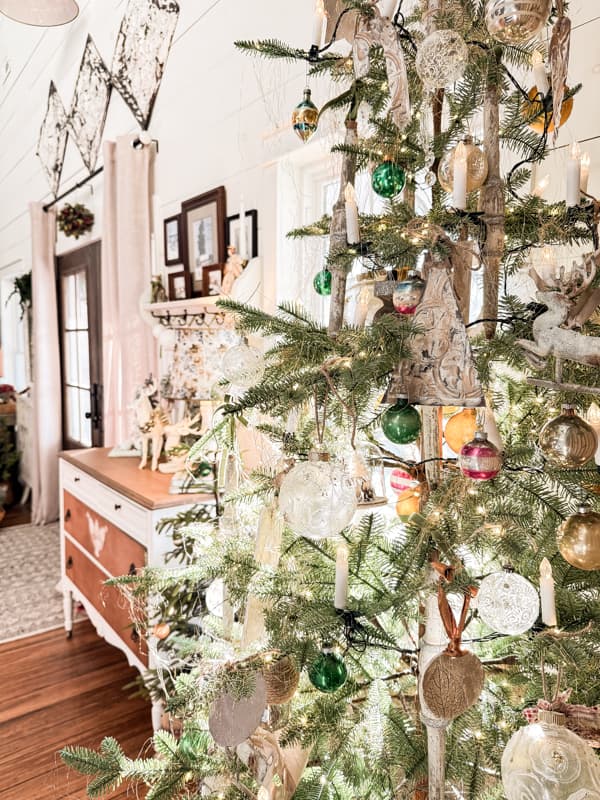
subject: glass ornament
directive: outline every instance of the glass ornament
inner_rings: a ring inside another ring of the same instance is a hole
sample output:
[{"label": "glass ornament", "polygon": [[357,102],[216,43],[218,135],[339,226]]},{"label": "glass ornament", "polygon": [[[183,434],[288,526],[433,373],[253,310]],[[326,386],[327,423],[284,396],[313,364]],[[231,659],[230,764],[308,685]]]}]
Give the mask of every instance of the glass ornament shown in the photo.
[{"label": "glass ornament", "polygon": [[537,723],[524,726],[511,737],[502,755],[501,766],[502,781],[507,800],[600,800],[600,762],[591,747],[573,732],[565,727],[565,715],[556,712],[539,710]]},{"label": "glass ornament", "polygon": [[316,292],[321,296],[327,296],[331,295],[332,287],[332,273],[327,269],[323,269],[315,275],[313,282],[313,286]]},{"label": "glass ornament", "polygon": [[327,460],[326,454],[311,454],[311,460],[296,464],[283,478],[279,494],[279,507],[293,531],[298,535],[313,539],[321,539],[335,536],[350,524],[357,507],[357,501],[354,481],[340,466]]},{"label": "glass ornament", "polygon": [[417,485],[404,491],[398,495],[396,506],[396,514],[403,522],[407,521],[414,514],[419,512],[421,503],[422,489],[421,484]]},{"label": "glass ornament", "polygon": [[178,753],[184,757],[188,761],[193,761],[197,759],[204,750],[205,752],[207,745],[207,735],[205,731],[195,730],[185,731],[181,736],[177,745]]},{"label": "glass ornament", "polygon": [[512,45],[524,44],[537,36],[547,22],[552,6],[552,0],[487,0],[485,8],[485,20],[488,31],[492,37],[505,44]]},{"label": "glass ornament", "polygon": [[[528,120],[528,126],[536,132],[540,134],[544,134],[545,117],[544,106],[540,100],[534,100],[538,94],[538,89],[536,85],[527,93],[531,102],[525,102],[521,109],[521,113],[524,118]],[[574,102],[574,97],[565,97],[570,89],[565,85],[564,91],[565,95],[561,108],[560,128],[567,122],[572,113]],[[550,108],[547,132],[552,133],[555,129],[553,112]]]},{"label": "glass ornament", "polygon": [[574,408],[569,405],[563,405],[560,415],[546,423],[540,431],[539,440],[540,447],[545,457],[552,465],[569,469],[581,467],[594,457],[598,444],[598,436],[592,427],[584,420],[576,414]]},{"label": "glass ornament", "polygon": [[203,477],[207,477],[213,473],[213,467],[209,462],[205,461],[201,461],[196,465],[194,465],[194,471],[198,476]]},{"label": "glass ornament", "polygon": [[389,199],[398,195],[404,188],[406,181],[406,176],[404,170],[398,165],[390,159],[386,159],[383,163],[376,167],[372,174],[372,187],[375,192],[382,197]]},{"label": "glass ornament", "polygon": [[447,444],[453,452],[458,454],[466,443],[474,438],[477,428],[477,413],[475,409],[470,408],[466,408],[461,411],[451,416],[446,425],[444,432],[444,437]]},{"label": "glass ornament", "polygon": [[496,632],[507,635],[520,635],[531,629],[540,614],[540,603],[537,590],[529,581],[522,576],[510,571],[506,571],[491,574],[482,580],[477,597],[477,604],[479,616],[481,620]]},{"label": "glass ornament", "polygon": [[75,0],[35,0],[35,2],[25,2],[21,0],[0,0],[0,12],[15,21],[33,26],[50,27],[67,24],[74,20],[79,14],[79,6]]},{"label": "glass ornament", "polygon": [[567,562],[576,568],[588,571],[600,569],[600,514],[591,510],[588,506],[583,505],[578,508],[577,513],[568,517],[561,525],[558,530],[558,544],[560,553]]},{"label": "glass ornament", "polygon": [[311,99],[311,90],[307,87],[304,91],[303,100],[296,106],[292,114],[292,121],[293,129],[302,141],[307,143],[317,130],[319,111]]},{"label": "glass ornament", "polygon": [[390,477],[390,487],[398,496],[408,489],[411,489],[418,485],[418,481],[410,473],[403,469],[399,468],[396,468],[392,470]]},{"label": "glass ornament", "polygon": [[262,353],[258,350],[245,344],[240,344],[229,349],[224,355],[221,368],[224,378],[232,384],[242,388],[251,388],[260,382],[264,374],[265,366]]},{"label": "glass ornament", "polygon": [[347,668],[341,656],[332,649],[324,647],[319,656],[309,669],[309,678],[314,687],[324,693],[332,693],[336,691],[344,685],[347,679]]},{"label": "glass ornament", "polygon": [[386,410],[381,419],[381,428],[387,439],[396,444],[407,444],[416,440],[421,430],[421,421],[420,416],[416,408],[408,403],[407,399],[400,397],[395,404]]},{"label": "glass ornament", "polygon": [[456,31],[448,29],[440,29],[428,35],[418,48],[415,65],[417,73],[425,88],[432,91],[454,84],[462,78],[468,61],[469,54],[468,47],[463,38]]},{"label": "glass ornament", "polygon": [[[473,192],[482,187],[487,177],[488,171],[488,161],[484,152],[478,145],[474,144],[472,137],[465,137],[462,142],[466,150],[467,168],[467,192]],[[453,193],[454,169],[454,164],[456,152],[456,147],[445,152],[438,167],[438,179],[443,189],[449,193]]]},{"label": "glass ornament", "polygon": [[414,314],[418,305],[422,298],[426,284],[420,277],[416,271],[410,270],[406,278],[395,284],[393,295],[393,302],[394,308],[399,314],[410,315]]},{"label": "glass ornament", "polygon": [[486,433],[477,431],[473,439],[461,447],[459,458],[459,464],[462,474],[474,480],[489,480],[495,478],[500,472],[502,465],[502,457],[497,447],[489,441]]}]

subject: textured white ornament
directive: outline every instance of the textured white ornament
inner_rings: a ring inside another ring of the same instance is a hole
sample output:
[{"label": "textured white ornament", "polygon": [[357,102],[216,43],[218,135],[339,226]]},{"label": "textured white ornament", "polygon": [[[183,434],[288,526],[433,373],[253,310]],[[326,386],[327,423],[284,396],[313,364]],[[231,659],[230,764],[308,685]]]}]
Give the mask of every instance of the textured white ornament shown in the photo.
[{"label": "textured white ornament", "polygon": [[295,465],[283,479],[279,495],[279,507],[293,531],[298,535],[313,539],[320,539],[335,536],[349,525],[356,510],[357,502],[354,481],[340,466],[326,461],[309,461]]},{"label": "textured white ornament", "polygon": [[498,572],[487,576],[481,583],[477,599],[477,604],[479,615],[483,622],[499,633],[510,635],[519,635],[529,630],[533,625],[539,615],[540,606],[538,593],[534,586],[522,576],[512,572]]},{"label": "textured white ornament", "polygon": [[459,33],[449,29],[440,29],[432,33],[424,39],[418,49],[415,64],[417,72],[426,89],[433,90],[443,88],[459,81],[464,73],[468,60],[468,47]]},{"label": "textured white ornament", "polygon": [[263,357],[259,350],[244,344],[240,344],[229,349],[223,358],[222,365],[222,372],[224,377],[231,383],[236,386],[243,388],[249,388],[254,386],[260,382],[263,376],[265,368]]},{"label": "textured white ornament", "polygon": [[542,721],[523,727],[510,738],[502,757],[501,767],[503,784],[507,800],[600,800],[600,763],[591,747],[574,733],[562,725],[544,721],[548,719],[564,720],[564,715],[542,711],[538,713]]}]

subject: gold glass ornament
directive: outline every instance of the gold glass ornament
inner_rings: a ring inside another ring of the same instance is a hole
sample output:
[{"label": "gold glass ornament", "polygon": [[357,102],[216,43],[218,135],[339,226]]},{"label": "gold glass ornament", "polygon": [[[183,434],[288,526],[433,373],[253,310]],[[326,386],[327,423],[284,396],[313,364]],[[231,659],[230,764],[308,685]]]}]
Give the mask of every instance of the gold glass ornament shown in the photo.
[{"label": "gold glass ornament", "polygon": [[568,405],[563,405],[561,414],[545,424],[540,432],[539,443],[545,458],[553,465],[569,469],[581,467],[594,457],[598,444],[597,434],[591,426],[576,414],[572,406]]},{"label": "gold glass ornament", "polygon": [[[488,172],[488,163],[486,155],[481,148],[474,143],[472,137],[468,136],[464,138],[463,143],[467,151],[467,192],[477,191],[485,182]],[[450,194],[453,190],[454,168],[454,163],[456,151],[456,146],[443,155],[438,168],[438,179],[443,189]]]},{"label": "gold glass ornament", "polygon": [[313,135],[317,131],[318,123],[319,111],[311,99],[311,90],[307,87],[304,91],[303,100],[297,105],[292,114],[292,121],[293,129],[302,141],[306,143]]},{"label": "gold glass ornament", "polygon": [[265,680],[267,695],[267,703],[270,705],[279,705],[288,702],[294,695],[299,683],[299,674],[295,667],[291,658],[287,655],[282,657],[275,657],[263,667],[262,674]]},{"label": "gold glass ornament", "polygon": [[577,568],[588,571],[600,569],[600,514],[591,510],[586,506],[580,506],[577,512],[566,519],[558,529],[558,544],[561,555],[568,563]]},{"label": "gold glass ornament", "polygon": [[487,0],[485,8],[485,19],[488,32],[497,40],[505,44],[514,45],[526,43],[535,37],[542,29],[548,20],[552,6],[552,0]]},{"label": "gold glass ornament", "polygon": [[452,451],[458,454],[465,444],[475,437],[477,426],[477,414],[476,409],[466,408],[452,416],[447,423],[444,432],[444,437],[446,442]]},{"label": "gold glass ornament", "polygon": [[406,521],[413,514],[419,512],[422,493],[422,488],[420,484],[412,488],[406,489],[398,495],[396,506],[396,513],[401,520]]},{"label": "gold glass ornament", "polygon": [[[539,134],[543,134],[545,121],[544,108],[542,103],[538,100],[533,102],[538,94],[538,87],[535,86],[529,90],[528,95],[531,103],[524,102],[521,111],[522,116],[529,121],[528,126]],[[573,109],[574,98],[572,96],[563,100],[560,117],[560,128],[564,125],[570,117]],[[549,121],[547,132],[552,133],[555,128],[553,114],[550,110]],[[565,95],[570,90],[565,84]]]},{"label": "gold glass ornament", "polygon": [[152,635],[158,639],[162,640],[166,639],[169,635],[171,630],[169,624],[165,622],[161,623],[157,623],[152,630]]}]

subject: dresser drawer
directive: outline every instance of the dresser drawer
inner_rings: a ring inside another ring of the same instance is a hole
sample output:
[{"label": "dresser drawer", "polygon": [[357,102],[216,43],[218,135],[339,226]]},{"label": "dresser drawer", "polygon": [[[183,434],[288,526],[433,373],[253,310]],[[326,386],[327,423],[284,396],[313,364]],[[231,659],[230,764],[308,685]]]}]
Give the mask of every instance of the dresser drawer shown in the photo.
[{"label": "dresser drawer", "polygon": [[65,537],[64,541],[65,555],[65,574],[106,621],[127,646],[145,666],[148,666],[148,653],[146,643],[132,627],[128,604],[116,587],[108,587],[103,584],[107,576],[94,564],[87,557],[72,541]]},{"label": "dresser drawer", "polygon": [[146,550],[143,546],[69,492],[63,490],[63,517],[64,529],[75,539],[113,576],[117,576],[135,571],[146,565]]}]

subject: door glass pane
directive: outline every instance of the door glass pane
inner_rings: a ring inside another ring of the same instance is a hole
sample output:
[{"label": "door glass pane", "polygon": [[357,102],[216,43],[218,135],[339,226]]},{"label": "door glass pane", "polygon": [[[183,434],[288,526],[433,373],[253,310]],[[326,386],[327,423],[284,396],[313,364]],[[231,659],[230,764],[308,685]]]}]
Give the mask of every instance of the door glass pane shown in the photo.
[{"label": "door glass pane", "polygon": [[64,326],[66,330],[74,330],[77,326],[76,279],[75,275],[64,276],[62,281],[63,289],[63,304]]},{"label": "door glass pane", "polygon": [[78,385],[83,388],[90,389],[90,363],[88,331],[81,331],[76,334],[78,344],[77,348],[78,352]]},{"label": "door glass pane", "polygon": [[79,389],[79,396],[80,430],[81,430],[79,442],[86,447],[92,447],[92,437],[91,420],[85,417],[86,413],[90,413],[90,394],[89,390],[83,390]]},{"label": "door glass pane", "polygon": [[66,383],[75,386],[78,384],[78,333],[73,331],[68,331],[64,333],[65,341],[65,373]]},{"label": "door glass pane", "polygon": [[87,329],[88,325],[88,315],[87,294],[86,279],[85,272],[81,272],[76,274],[77,282],[77,327],[80,329]]},{"label": "door glass pane", "polygon": [[76,387],[66,386],[66,392],[67,434],[70,439],[76,442],[80,442],[80,414],[79,391]]}]

